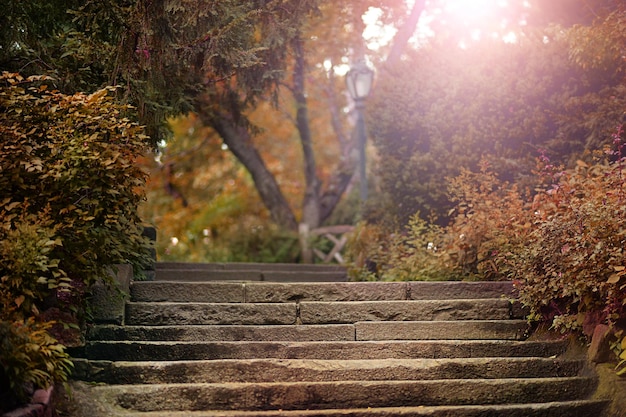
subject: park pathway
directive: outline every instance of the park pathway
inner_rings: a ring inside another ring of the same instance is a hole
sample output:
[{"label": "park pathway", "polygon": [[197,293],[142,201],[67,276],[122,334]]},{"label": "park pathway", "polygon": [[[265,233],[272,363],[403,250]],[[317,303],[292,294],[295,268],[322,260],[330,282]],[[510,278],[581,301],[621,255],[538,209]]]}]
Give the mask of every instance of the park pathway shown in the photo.
[{"label": "park pathway", "polygon": [[102,383],[91,389],[107,402],[111,416],[316,416],[553,417],[602,416],[603,402],[589,400],[597,381],[586,369],[584,359],[565,355],[567,341],[528,339],[528,328],[509,282],[347,282],[345,270],[334,266],[267,265],[252,264],[163,264],[158,264],[154,281],[133,281],[123,325],[99,325],[91,328],[81,359],[76,358],[77,376],[85,380]]}]

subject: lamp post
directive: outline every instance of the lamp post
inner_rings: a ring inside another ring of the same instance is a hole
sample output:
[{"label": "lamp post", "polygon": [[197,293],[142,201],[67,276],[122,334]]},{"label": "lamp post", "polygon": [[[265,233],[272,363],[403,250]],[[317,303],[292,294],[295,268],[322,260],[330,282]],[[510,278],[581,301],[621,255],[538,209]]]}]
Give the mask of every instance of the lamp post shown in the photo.
[{"label": "lamp post", "polygon": [[366,172],[366,158],[365,154],[366,140],[365,124],[363,115],[365,102],[370,92],[373,81],[374,73],[366,64],[364,60],[360,60],[346,73],[346,83],[349,94],[354,101],[357,114],[357,123],[356,123],[359,152],[360,197],[362,203],[366,202],[368,192]]}]

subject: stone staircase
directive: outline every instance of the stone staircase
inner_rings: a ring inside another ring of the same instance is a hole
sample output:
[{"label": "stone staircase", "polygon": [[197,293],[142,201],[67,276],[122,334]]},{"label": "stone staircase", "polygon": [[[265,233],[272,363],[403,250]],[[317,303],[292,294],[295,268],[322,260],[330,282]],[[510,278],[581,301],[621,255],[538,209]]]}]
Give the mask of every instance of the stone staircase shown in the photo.
[{"label": "stone staircase", "polygon": [[90,330],[87,344],[76,360],[77,377],[102,384],[91,389],[110,406],[108,415],[129,416],[322,416],[549,417],[601,416],[606,403],[588,399],[594,390],[596,379],[586,371],[584,359],[565,356],[566,340],[527,340],[527,325],[512,298],[514,290],[509,282],[346,282],[345,270],[335,267],[311,267],[295,266],[158,264],[154,281],[133,282],[123,325],[96,325]]}]

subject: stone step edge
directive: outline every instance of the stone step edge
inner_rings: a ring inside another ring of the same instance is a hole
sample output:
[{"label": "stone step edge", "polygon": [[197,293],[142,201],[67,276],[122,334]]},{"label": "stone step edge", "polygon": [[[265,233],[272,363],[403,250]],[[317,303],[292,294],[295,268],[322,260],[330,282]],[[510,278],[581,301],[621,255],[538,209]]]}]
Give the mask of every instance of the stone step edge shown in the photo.
[{"label": "stone step edge", "polygon": [[283,303],[214,303],[130,302],[126,304],[125,324],[135,325],[240,324],[280,324],[287,325],[300,323],[305,324],[325,324],[352,323],[360,321],[399,321],[466,320],[470,319],[499,320],[517,318],[511,304],[508,300],[488,298],[484,299],[424,300],[396,301],[358,301],[338,302],[314,301]]},{"label": "stone step edge", "polygon": [[528,356],[526,357],[476,357],[454,358],[416,358],[402,359],[394,358],[372,359],[304,359],[292,358],[288,359],[276,358],[225,359],[176,360],[146,361],[123,361],[101,360],[93,360],[82,358],[71,358],[74,363],[91,364],[104,366],[113,365],[120,367],[139,367],[143,366],[154,367],[152,366],[160,367],[173,365],[196,364],[203,364],[201,363],[213,364],[217,362],[246,364],[257,363],[301,363],[332,364],[339,363],[349,365],[354,365],[366,363],[371,363],[375,365],[407,365],[424,363],[428,365],[446,363],[462,362],[466,363],[479,364],[487,362],[517,362],[524,363],[534,361],[556,363],[576,363],[582,366],[587,363],[585,358],[553,357]]},{"label": "stone step edge", "polygon": [[[275,359],[242,359],[122,362],[73,358],[74,367],[73,378],[86,381],[103,382],[114,384],[141,383],[145,384],[187,382],[242,382],[301,381],[414,380],[458,379],[459,369],[463,369],[467,375],[479,376],[483,379],[506,379],[519,377],[528,378],[577,376],[584,372],[586,362],[582,359],[555,359],[536,357],[512,358],[499,357],[493,358],[397,359],[359,360]],[[252,374],[254,379],[248,379]]]},{"label": "stone step edge", "polygon": [[[389,407],[342,409],[300,410],[239,411],[217,410],[168,412],[167,417],[377,417],[393,417],[397,416],[408,417],[420,417],[424,416],[433,417],[480,417],[486,415],[493,416],[514,417],[580,417],[599,416],[601,411],[608,407],[609,402],[605,400],[578,400],[570,401],[539,403],[528,403],[497,405],[439,406],[395,407]],[[163,412],[126,412],[116,417],[163,417]],[[593,411],[597,414],[589,414]]]},{"label": "stone step edge", "polygon": [[[186,409],[207,409],[217,400],[220,409],[228,410],[245,408],[250,410],[287,409],[323,409],[336,408],[340,405],[358,408],[368,405],[372,407],[393,406],[491,404],[512,404],[524,402],[530,392],[535,392],[535,402],[568,401],[587,398],[595,387],[595,379],[588,377],[565,377],[557,378],[466,379],[446,380],[298,382],[240,383],[197,383],[101,386],[96,388],[120,407],[137,411],[174,411]],[[458,389],[454,394],[444,400],[437,391]],[[500,393],[496,399],[493,395],[494,391]]]},{"label": "stone step edge", "polygon": [[268,302],[272,303],[304,301],[375,301],[379,300],[400,301],[406,300],[502,298],[515,299],[517,294],[511,282],[496,282],[492,281],[474,282],[452,281],[435,282],[421,281],[397,282],[300,282],[291,283],[238,281],[213,281],[205,282],[176,280],[172,281],[160,280],[156,281],[134,281],[131,286],[131,294],[139,301],[152,301],[167,300],[183,302],[189,300],[201,300],[210,296],[209,302],[232,302],[236,303],[255,302]]},{"label": "stone step edge", "polygon": [[500,357],[556,357],[566,352],[567,344],[561,341],[552,342],[536,341],[393,341],[381,342],[370,342],[179,342],[89,342],[83,347],[67,349],[71,357],[96,360],[133,361],[158,360],[239,359],[267,358],[284,359],[295,358],[318,359],[344,359],[425,358]]},{"label": "stone step edge", "polygon": [[504,319],[503,320],[423,321],[360,321],[355,323],[331,324],[256,325],[236,324],[155,325],[98,325],[90,329],[86,338],[91,341],[105,340],[116,341],[192,341],[196,340],[211,341],[341,341],[394,340],[448,340],[452,339],[475,340],[523,340],[528,337],[529,325],[526,320]]},{"label": "stone step edge", "polygon": [[251,263],[244,262],[222,263],[218,262],[214,263],[200,263],[178,262],[155,262],[155,271],[166,270],[171,270],[184,271],[189,269],[215,271],[249,270],[272,271],[276,270],[281,271],[335,271],[346,271],[346,267],[341,265],[329,264],[304,264],[282,263]]},{"label": "stone step edge", "polygon": [[328,381],[286,381],[264,382],[230,382],[208,383],[203,382],[191,383],[172,383],[150,384],[128,384],[102,385],[98,387],[104,390],[109,390],[115,392],[124,392],[128,389],[133,389],[141,390],[140,386],[155,391],[164,388],[194,387],[199,388],[208,387],[243,387],[252,386],[275,387],[283,386],[287,385],[297,387],[316,385],[361,384],[368,385],[377,385],[382,384],[397,385],[407,383],[420,383],[432,385],[443,383],[463,382],[472,383],[512,383],[535,382],[576,381],[582,382],[595,381],[595,378],[591,376],[569,376],[565,377],[514,378],[468,378],[446,379],[416,380],[350,380]]}]

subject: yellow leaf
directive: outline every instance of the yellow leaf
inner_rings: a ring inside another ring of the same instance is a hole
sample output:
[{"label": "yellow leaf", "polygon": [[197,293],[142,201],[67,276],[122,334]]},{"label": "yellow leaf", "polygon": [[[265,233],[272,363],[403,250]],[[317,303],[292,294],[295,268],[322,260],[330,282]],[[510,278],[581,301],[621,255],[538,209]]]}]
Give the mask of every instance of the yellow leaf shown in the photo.
[{"label": "yellow leaf", "polygon": [[18,308],[19,307],[20,307],[22,303],[23,303],[25,299],[24,295],[20,295],[22,296],[17,297],[14,301]]},{"label": "yellow leaf", "polygon": [[624,337],[621,342],[621,349],[624,351],[626,351],[626,337]]},{"label": "yellow leaf", "polygon": [[619,274],[613,274],[608,278],[607,283],[612,284],[618,283],[621,277],[621,275]]},{"label": "yellow leaf", "polygon": [[613,267],[616,272],[624,271],[626,268],[625,266],[615,266]]}]

